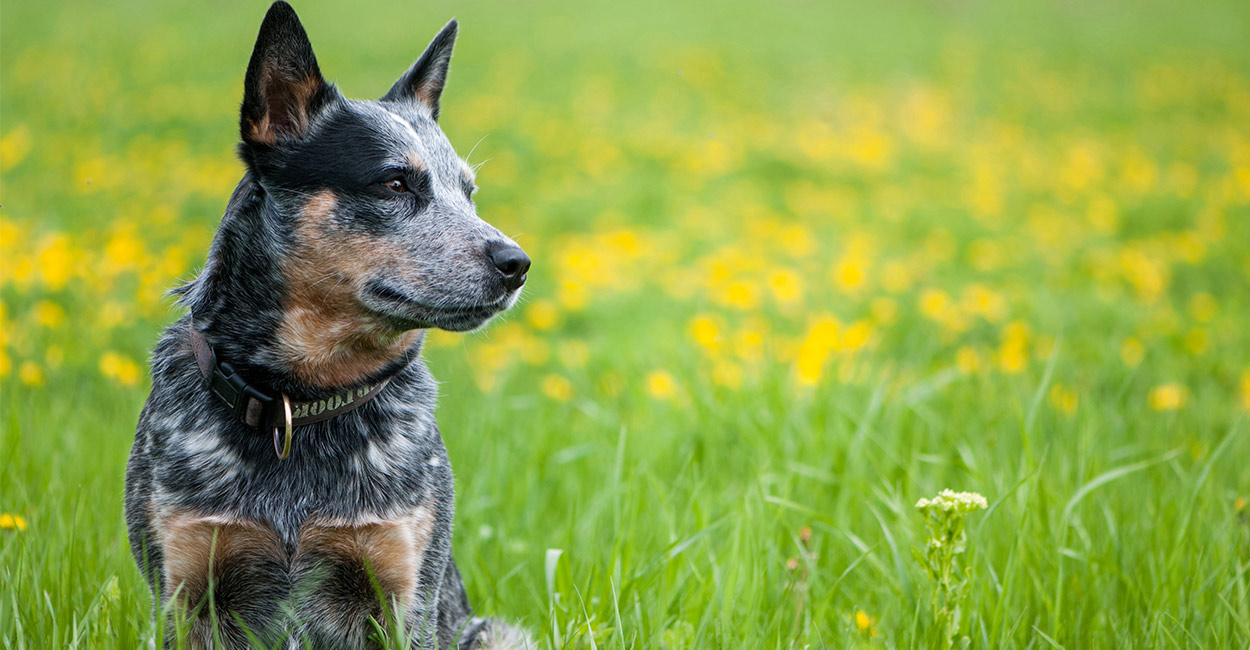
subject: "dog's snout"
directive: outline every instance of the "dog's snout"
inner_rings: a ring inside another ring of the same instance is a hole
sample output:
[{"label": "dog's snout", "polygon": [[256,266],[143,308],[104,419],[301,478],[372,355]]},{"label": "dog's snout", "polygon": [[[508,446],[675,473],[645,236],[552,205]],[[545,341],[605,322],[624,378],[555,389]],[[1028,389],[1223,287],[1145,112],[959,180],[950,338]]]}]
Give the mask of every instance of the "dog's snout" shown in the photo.
[{"label": "dog's snout", "polygon": [[501,275],[505,286],[510,290],[515,290],[522,286],[526,279],[526,274],[530,267],[532,261],[520,247],[510,242],[500,241],[494,241],[487,245],[487,255]]}]

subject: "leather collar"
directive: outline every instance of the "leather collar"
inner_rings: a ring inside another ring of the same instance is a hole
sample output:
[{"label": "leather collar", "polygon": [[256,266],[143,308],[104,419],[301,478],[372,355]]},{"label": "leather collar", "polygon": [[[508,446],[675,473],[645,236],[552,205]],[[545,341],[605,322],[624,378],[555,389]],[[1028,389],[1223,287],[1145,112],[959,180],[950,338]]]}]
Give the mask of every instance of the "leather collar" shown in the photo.
[{"label": "leather collar", "polygon": [[219,361],[215,353],[191,320],[189,326],[191,343],[199,367],[213,393],[223,400],[241,422],[261,430],[284,427],[288,429],[329,419],[356,409],[376,396],[389,383],[389,378],[374,384],[352,389],[320,399],[305,401],[292,401],[287,395],[247,381],[229,363]]}]

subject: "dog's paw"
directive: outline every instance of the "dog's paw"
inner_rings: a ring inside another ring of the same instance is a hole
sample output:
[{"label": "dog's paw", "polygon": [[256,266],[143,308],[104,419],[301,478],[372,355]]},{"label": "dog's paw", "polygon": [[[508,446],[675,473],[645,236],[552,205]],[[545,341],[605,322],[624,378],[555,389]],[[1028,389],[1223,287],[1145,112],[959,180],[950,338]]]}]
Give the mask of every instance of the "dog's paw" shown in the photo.
[{"label": "dog's paw", "polygon": [[473,618],[468,623],[461,635],[458,645],[458,650],[534,650],[538,647],[527,632],[523,629],[495,619]]}]

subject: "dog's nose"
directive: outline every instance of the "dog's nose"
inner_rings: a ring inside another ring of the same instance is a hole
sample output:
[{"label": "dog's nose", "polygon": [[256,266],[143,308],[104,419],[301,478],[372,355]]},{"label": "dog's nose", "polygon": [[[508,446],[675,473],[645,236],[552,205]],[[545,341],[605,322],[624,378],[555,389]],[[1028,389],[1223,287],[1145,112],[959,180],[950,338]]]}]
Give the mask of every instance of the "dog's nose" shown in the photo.
[{"label": "dog's nose", "polygon": [[532,264],[530,259],[521,248],[509,242],[499,241],[492,241],[487,248],[488,256],[502,276],[505,286],[510,290],[515,290],[521,287],[526,279],[526,274]]}]

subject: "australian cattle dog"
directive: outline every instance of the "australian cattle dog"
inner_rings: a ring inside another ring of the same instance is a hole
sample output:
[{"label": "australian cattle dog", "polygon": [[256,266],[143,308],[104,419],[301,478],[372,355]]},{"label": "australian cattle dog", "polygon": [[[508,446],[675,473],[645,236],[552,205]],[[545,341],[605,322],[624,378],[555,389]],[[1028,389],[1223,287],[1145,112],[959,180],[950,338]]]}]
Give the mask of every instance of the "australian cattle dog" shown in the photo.
[{"label": "australian cattle dog", "polygon": [[348,100],[322,76],[306,33],[291,6],[276,2],[264,18],[245,77],[239,152],[247,170],[234,191],[199,276],[177,291],[188,313],[165,331],[152,356],[152,392],[141,415],[127,472],[126,513],[132,550],[155,595],[157,621],[178,612],[190,647],[345,648],[520,648],[532,645],[524,631],[495,620],[473,617],[452,553],[453,476],[435,418],[436,384],[420,357],[424,329],[473,330],[516,303],[531,262],[519,246],[476,215],[474,172],[454,151],[437,122],[457,25],[453,20],[379,101]]}]

